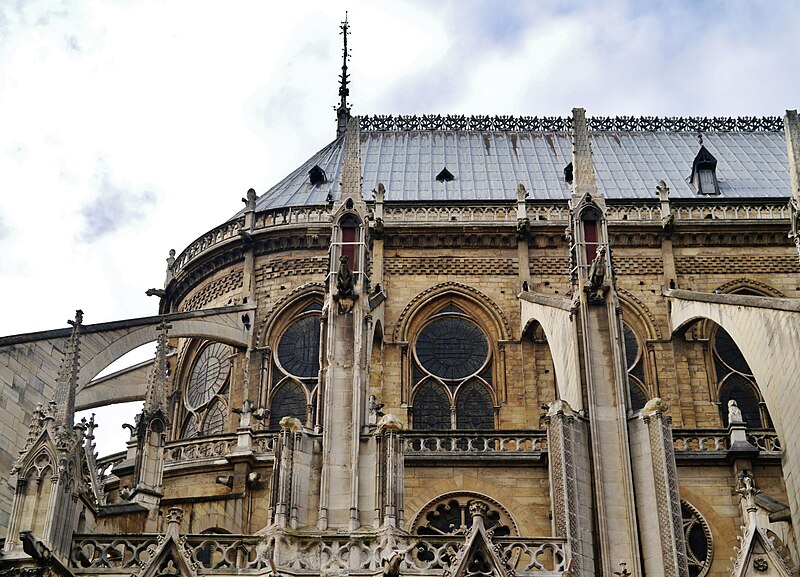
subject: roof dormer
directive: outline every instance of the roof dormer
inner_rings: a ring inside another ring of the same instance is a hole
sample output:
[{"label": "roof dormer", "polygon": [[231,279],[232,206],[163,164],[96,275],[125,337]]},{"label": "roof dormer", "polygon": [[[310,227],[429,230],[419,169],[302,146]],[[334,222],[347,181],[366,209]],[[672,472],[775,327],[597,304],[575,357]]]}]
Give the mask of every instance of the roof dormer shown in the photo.
[{"label": "roof dormer", "polygon": [[720,194],[719,186],[716,171],[717,159],[702,145],[702,140],[700,149],[693,162],[690,181],[697,191],[698,194],[707,195],[716,195]]}]

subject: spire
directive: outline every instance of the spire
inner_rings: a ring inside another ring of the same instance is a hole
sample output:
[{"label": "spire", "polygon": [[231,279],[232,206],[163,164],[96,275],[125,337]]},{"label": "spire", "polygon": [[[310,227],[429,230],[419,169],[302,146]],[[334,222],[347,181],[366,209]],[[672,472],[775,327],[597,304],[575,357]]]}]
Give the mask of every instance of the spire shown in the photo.
[{"label": "spire", "polygon": [[350,117],[350,107],[347,100],[349,93],[349,75],[347,71],[347,63],[349,56],[347,42],[349,31],[349,25],[346,12],[345,20],[340,25],[340,33],[343,37],[343,54],[342,71],[340,77],[340,83],[339,90],[340,102],[337,108],[337,138],[342,136],[346,131],[348,121]]},{"label": "spire", "polygon": [[74,423],[75,401],[80,365],[80,333],[83,314],[82,310],[76,310],[75,321],[67,321],[72,327],[72,332],[66,344],[64,355],[57,379],[52,403],[54,411],[53,415],[55,430],[59,431],[63,430],[72,431]]},{"label": "spire", "polygon": [[159,411],[166,416],[167,410],[167,402],[166,398],[167,394],[167,335],[168,331],[172,326],[162,321],[157,328],[159,333],[157,339],[156,357],[153,366],[153,370],[150,376],[148,386],[144,409],[145,415],[151,415]]}]

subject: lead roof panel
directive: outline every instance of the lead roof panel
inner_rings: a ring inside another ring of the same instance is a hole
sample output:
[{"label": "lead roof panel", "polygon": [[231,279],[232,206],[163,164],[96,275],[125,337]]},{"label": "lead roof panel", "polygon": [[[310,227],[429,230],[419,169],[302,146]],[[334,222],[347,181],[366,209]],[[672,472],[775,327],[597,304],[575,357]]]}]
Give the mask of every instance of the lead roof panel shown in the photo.
[{"label": "lead roof panel", "polygon": [[[364,195],[371,199],[370,191],[380,182],[384,184],[388,202],[422,202],[515,201],[517,184],[524,184],[531,200],[567,201],[571,193],[571,185],[564,180],[564,169],[571,161],[571,133],[562,131],[508,130],[361,130],[361,161]],[[605,198],[615,200],[654,199],[656,183],[663,178],[671,189],[671,199],[701,199],[689,181],[693,161],[700,147],[698,135],[692,132],[632,130],[606,131],[590,131],[598,190]],[[717,176],[721,194],[710,199],[787,198],[791,195],[786,147],[783,132],[774,131],[711,131],[702,133],[703,144],[717,159]],[[338,198],[345,137],[341,137],[318,152],[289,175],[258,198],[256,208],[262,210],[292,206],[323,205]],[[315,186],[310,183],[308,171],[318,164],[327,174],[327,182]],[[452,182],[437,182],[436,177],[445,167],[456,177]]]}]

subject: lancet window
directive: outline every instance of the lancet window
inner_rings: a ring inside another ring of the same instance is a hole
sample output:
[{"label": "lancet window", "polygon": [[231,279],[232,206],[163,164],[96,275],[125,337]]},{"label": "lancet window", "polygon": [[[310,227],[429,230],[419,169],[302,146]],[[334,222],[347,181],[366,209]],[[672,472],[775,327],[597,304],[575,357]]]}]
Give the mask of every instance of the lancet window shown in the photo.
[{"label": "lancet window", "polygon": [[270,369],[269,414],[269,430],[276,430],[280,429],[280,420],[285,417],[298,418],[303,424],[309,424],[313,417],[312,399],[316,396],[320,360],[321,303],[314,301],[302,307],[282,330],[274,343]]},{"label": "lancet window", "polygon": [[751,369],[732,337],[723,328],[718,326],[712,334],[712,356],[719,397],[720,410],[724,426],[728,426],[728,403],[731,399],[736,401],[746,425],[753,428],[771,427],[771,422]]},{"label": "lancet window", "polygon": [[210,342],[201,346],[196,355],[185,386],[183,397],[185,413],[181,435],[184,438],[219,434],[223,432],[228,411],[228,393],[233,351],[230,346],[217,342]]},{"label": "lancet window", "polygon": [[495,425],[495,415],[492,385],[492,350],[486,335],[474,320],[455,304],[449,304],[432,315],[417,336],[413,349],[412,369],[413,397],[412,421],[414,429],[492,429]]},{"label": "lancet window", "polygon": [[645,405],[648,399],[647,390],[645,383],[645,372],[643,354],[643,348],[637,335],[631,327],[623,323],[623,337],[625,346],[626,360],[626,365],[628,377],[630,401],[630,409],[634,411],[641,410]]}]

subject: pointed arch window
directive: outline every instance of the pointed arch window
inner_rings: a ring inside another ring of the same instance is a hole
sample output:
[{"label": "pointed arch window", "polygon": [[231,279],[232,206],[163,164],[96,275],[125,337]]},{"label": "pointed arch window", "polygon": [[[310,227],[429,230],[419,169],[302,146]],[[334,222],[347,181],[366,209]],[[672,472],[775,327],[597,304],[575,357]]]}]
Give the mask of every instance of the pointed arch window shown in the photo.
[{"label": "pointed arch window", "polygon": [[228,409],[228,395],[231,366],[231,361],[234,351],[230,346],[217,342],[212,342],[201,345],[196,355],[186,383],[183,396],[185,413],[181,430],[181,438],[220,434],[224,432]]},{"label": "pointed arch window", "polygon": [[681,500],[681,513],[684,533],[687,550],[687,560],[689,572],[689,577],[704,577],[709,571],[712,559],[713,545],[710,529],[707,523],[697,509],[686,501]]},{"label": "pointed arch window", "polygon": [[489,342],[483,330],[456,304],[451,303],[439,309],[428,321],[419,333],[414,343],[412,376],[414,386],[411,412],[413,427],[417,429],[494,429],[495,411],[492,387],[492,357]]},{"label": "pointed arch window", "polygon": [[284,326],[273,343],[270,366],[270,388],[268,392],[269,418],[269,430],[276,430],[280,429],[280,420],[285,417],[298,418],[304,425],[311,425],[313,420],[313,400],[316,395],[320,365],[321,309],[321,302],[314,300],[294,310],[291,322]]},{"label": "pointed arch window", "polygon": [[741,351],[731,336],[721,327],[717,325],[712,334],[712,356],[718,391],[718,395],[723,426],[728,427],[728,401],[735,400],[741,412],[746,425],[751,428],[772,427],[771,420],[761,397],[759,389],[752,372]]},{"label": "pointed arch window", "polygon": [[641,410],[645,405],[648,399],[647,390],[645,383],[645,375],[643,353],[643,349],[637,335],[629,325],[623,323],[623,337],[625,346],[626,360],[630,400],[630,409],[634,411]]}]

